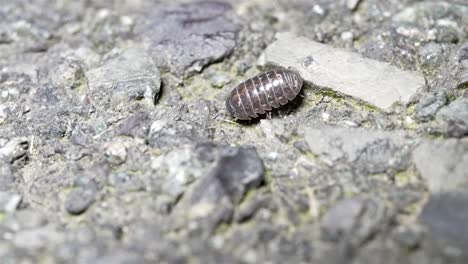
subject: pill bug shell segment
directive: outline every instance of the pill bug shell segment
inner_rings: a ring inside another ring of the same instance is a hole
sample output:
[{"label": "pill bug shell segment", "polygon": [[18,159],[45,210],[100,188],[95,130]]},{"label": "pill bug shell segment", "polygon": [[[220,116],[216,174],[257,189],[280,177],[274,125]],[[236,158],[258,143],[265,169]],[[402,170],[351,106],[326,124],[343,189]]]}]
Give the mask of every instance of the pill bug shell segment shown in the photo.
[{"label": "pill bug shell segment", "polygon": [[267,112],[286,104],[294,99],[299,93],[303,84],[303,79],[296,70],[280,68],[274,70],[262,73],[251,78],[241,83],[233,89],[226,101],[226,108],[228,113],[240,120],[250,120],[253,118],[257,118],[259,114],[264,114]]}]

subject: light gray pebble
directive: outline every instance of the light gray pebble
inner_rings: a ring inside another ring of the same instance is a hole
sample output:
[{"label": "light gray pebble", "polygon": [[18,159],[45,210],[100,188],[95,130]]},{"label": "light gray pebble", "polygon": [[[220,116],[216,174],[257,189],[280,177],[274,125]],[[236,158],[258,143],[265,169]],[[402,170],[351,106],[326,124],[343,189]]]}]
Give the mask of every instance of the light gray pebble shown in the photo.
[{"label": "light gray pebble", "polygon": [[22,198],[22,196],[16,193],[1,192],[0,190],[0,212],[9,213],[10,213],[16,210],[21,202]]}]

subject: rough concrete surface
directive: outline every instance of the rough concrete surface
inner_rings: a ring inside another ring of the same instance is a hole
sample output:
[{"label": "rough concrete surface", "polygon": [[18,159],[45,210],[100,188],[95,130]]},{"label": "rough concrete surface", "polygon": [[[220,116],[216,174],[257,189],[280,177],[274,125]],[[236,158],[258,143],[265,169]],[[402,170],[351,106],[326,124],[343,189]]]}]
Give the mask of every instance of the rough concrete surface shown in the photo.
[{"label": "rough concrete surface", "polygon": [[[110,0],[94,1],[0,0],[0,263],[310,263],[468,263],[467,243],[468,125],[468,7],[466,1],[376,0],[253,0],[182,1]],[[297,67],[308,82],[292,102],[248,122],[233,119],[225,110],[225,99],[237,84],[272,67],[256,64],[264,53],[268,61]]]}]

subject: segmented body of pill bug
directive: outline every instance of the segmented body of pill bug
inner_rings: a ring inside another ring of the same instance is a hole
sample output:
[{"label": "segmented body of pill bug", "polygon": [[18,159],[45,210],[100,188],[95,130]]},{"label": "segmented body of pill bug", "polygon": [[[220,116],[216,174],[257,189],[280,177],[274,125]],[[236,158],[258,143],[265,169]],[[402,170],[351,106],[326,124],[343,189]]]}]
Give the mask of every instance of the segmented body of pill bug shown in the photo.
[{"label": "segmented body of pill bug", "polygon": [[303,84],[303,80],[297,71],[290,69],[279,68],[268,72],[262,73],[241,83],[233,89],[226,101],[226,108],[228,113],[241,120],[249,120],[258,117],[258,114],[263,114],[267,112],[286,104],[294,99],[299,93]]}]

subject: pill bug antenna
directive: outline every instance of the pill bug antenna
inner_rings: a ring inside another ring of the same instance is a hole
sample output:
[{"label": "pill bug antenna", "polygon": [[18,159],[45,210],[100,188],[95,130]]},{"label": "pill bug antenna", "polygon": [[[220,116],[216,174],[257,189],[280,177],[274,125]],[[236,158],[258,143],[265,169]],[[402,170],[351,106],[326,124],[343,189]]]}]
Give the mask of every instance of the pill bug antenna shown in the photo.
[{"label": "pill bug antenna", "polygon": [[292,66],[288,66],[287,69],[296,73],[300,76],[301,76],[301,75],[298,69]]}]

